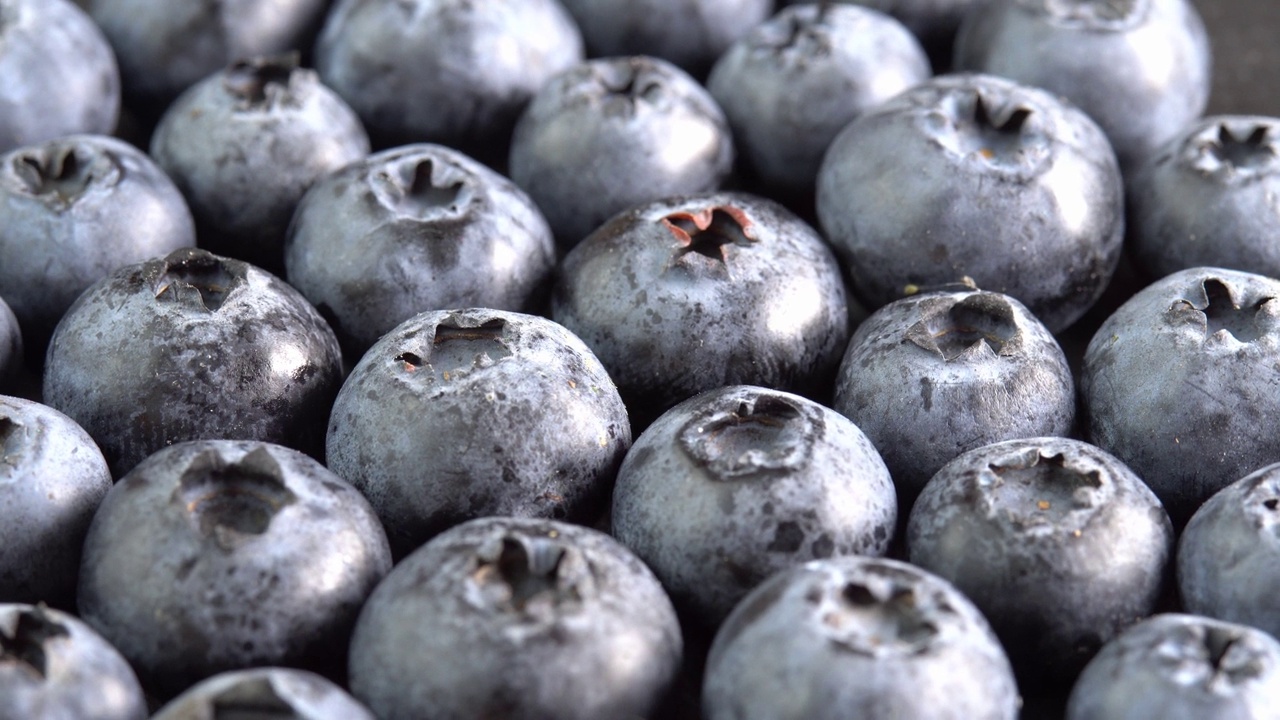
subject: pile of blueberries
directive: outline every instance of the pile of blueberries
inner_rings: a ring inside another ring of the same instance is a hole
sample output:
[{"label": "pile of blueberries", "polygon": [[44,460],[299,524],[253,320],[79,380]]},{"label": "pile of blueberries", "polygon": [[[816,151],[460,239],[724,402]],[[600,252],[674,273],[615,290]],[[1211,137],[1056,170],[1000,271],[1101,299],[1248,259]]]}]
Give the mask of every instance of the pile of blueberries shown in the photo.
[{"label": "pile of blueberries", "polygon": [[1280,201],[1280,118],[1204,114],[1213,70],[1205,25],[1188,0],[263,0],[0,0],[0,720],[619,718],[819,720],[843,718],[1280,718]]}]

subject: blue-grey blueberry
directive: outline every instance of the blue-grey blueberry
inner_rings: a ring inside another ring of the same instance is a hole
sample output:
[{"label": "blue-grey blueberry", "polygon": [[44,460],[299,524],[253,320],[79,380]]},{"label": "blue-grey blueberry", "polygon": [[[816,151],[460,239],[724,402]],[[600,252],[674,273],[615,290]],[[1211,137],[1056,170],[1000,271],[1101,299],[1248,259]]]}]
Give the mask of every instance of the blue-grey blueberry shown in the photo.
[{"label": "blue-grey blueberry", "polygon": [[25,343],[23,334],[16,316],[10,308],[3,296],[0,296],[0,394],[7,394],[17,387],[25,365],[24,354]]},{"label": "blue-grey blueberry", "polygon": [[305,670],[283,667],[259,667],[221,673],[195,684],[158,710],[151,720],[374,720],[372,713],[340,687],[322,676]]},{"label": "blue-grey blueberry", "polygon": [[[949,70],[952,62],[954,40],[964,16],[975,5],[986,0],[834,0],[840,2],[865,6],[891,15],[913,32],[927,53],[935,72],[941,73]],[[813,0],[788,0],[792,5]]]},{"label": "blue-grey blueberry", "polygon": [[411,720],[427,713],[439,720],[483,718],[586,720],[649,717],[682,663],[683,640],[675,612],[660,583],[638,558],[606,534],[576,525],[546,520],[490,517],[474,520],[444,532],[403,560],[374,591],[361,613],[351,641],[350,687],[383,720]]}]

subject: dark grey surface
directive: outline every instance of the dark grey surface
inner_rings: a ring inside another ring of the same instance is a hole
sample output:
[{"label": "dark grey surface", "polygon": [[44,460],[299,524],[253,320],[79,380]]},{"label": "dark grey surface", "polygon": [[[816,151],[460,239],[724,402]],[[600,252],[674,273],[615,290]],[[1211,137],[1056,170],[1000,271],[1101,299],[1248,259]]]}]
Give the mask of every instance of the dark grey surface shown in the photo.
[{"label": "dark grey surface", "polygon": [[1280,27],[1280,4],[1274,0],[1192,0],[1204,19],[1210,33],[1214,57],[1214,84],[1208,113],[1255,114],[1280,115],[1280,46],[1275,37]]}]

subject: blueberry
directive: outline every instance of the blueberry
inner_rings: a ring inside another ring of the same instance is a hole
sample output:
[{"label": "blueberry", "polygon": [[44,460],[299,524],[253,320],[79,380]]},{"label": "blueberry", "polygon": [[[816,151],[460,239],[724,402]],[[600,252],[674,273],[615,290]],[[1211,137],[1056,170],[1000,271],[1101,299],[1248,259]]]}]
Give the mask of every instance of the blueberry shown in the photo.
[{"label": "blueberry", "polygon": [[632,440],[626,409],[605,369],[582,341],[560,325],[541,317],[488,309],[425,312],[402,323],[378,341],[351,372],[334,405],[327,438],[327,465],[367,495],[383,522],[397,556],[403,556],[433,536],[465,520],[490,515],[553,518],[592,523],[605,508],[617,469]]},{"label": "blueberry", "polygon": [[383,151],[320,180],[302,199],[288,233],[284,254],[288,280],[325,313],[345,347],[358,358],[382,335],[421,311],[458,307],[483,307],[532,313],[543,310],[555,262],[555,247],[550,228],[532,200],[511,181],[457,151],[439,145],[417,144]]},{"label": "blueberry", "polygon": [[0,394],[9,392],[18,385],[24,366],[24,341],[22,331],[16,317],[2,296],[0,299]]},{"label": "blueberry", "polygon": [[1127,186],[1128,232],[1135,263],[1154,279],[1191,267],[1210,266],[1243,270],[1273,277],[1280,276],[1280,250],[1272,240],[1280,223],[1280,208],[1273,199],[1280,193],[1280,118],[1253,116],[1214,116],[1189,125],[1133,171]]},{"label": "blueberry", "polygon": [[84,290],[117,269],[196,244],[195,228],[189,209],[174,183],[145,153],[124,142],[102,135],[75,135],[16,149],[0,157],[0,256],[0,291],[21,321],[30,354],[41,357],[56,324]]},{"label": "blueberry", "polygon": [[279,279],[249,264],[188,248],[119,270],[87,289],[59,323],[49,346],[44,372],[43,401],[75,419],[100,445],[116,478],[153,452],[178,441],[212,437],[261,440],[285,444],[321,456],[327,414],[342,380],[341,353],[332,331],[304,297]]},{"label": "blueberry", "polygon": [[366,598],[391,567],[386,537],[370,506],[353,487],[309,457],[275,444],[247,441],[205,440],[179,443],[149,457],[113,486],[94,518],[85,541],[78,600],[80,615],[128,658],[149,690],[165,699],[218,672],[261,665],[320,666],[341,662],[353,624]]},{"label": "blueberry", "polygon": [[95,511],[113,484],[103,455],[86,432],[60,412],[33,401],[0,395],[0,602],[46,603],[73,608],[83,542]]},{"label": "blueberry", "polygon": [[[847,3],[865,6],[889,14],[911,30],[925,49],[935,71],[941,73],[949,69],[952,61],[954,39],[962,20],[971,8],[985,0],[838,0]],[[790,0],[791,4],[812,0]]]},{"label": "blueberry", "polygon": [[256,720],[374,720],[373,714],[338,686],[321,676],[304,670],[278,667],[260,667],[251,669],[221,673],[196,684],[160,709],[150,720]]},{"label": "blueberry", "polygon": [[955,68],[999,75],[1048,90],[1084,110],[1104,129],[1122,165],[1128,168],[1167,141],[1203,112],[1210,92],[1211,58],[1206,28],[1190,0],[994,0],[976,4],[963,20],[956,39]]},{"label": "blueberry", "polygon": [[679,668],[683,643],[676,615],[660,584],[642,562],[607,535],[579,526],[542,520],[489,517],[468,522],[440,535],[401,562],[376,589],[362,611],[351,642],[350,676],[351,690],[383,720],[418,718],[428,709],[432,718],[582,719],[648,717]]},{"label": "blueberry", "polygon": [[897,21],[877,11],[851,5],[809,4],[787,7],[734,43],[717,61],[707,81],[707,88],[728,117],[741,157],[763,184],[781,194],[802,196],[811,192],[825,151],[840,130],[859,115],[931,76],[929,61],[914,36]]},{"label": "blueberry", "polygon": [[700,394],[665,413],[637,439],[619,471],[613,497],[612,534],[650,566],[677,604],[681,604],[716,626],[749,591],[772,574],[808,560],[847,555],[884,555],[897,523],[897,502],[889,472],[866,436],[848,419],[817,403],[792,394],[749,386],[732,386]]},{"label": "blueberry", "polygon": [[502,160],[515,120],[535,92],[554,75],[583,60],[582,38],[570,15],[553,0],[338,0],[331,11],[316,45],[316,65],[321,77],[356,109],[379,147],[419,142],[441,143],[487,160]]},{"label": "blueberry", "polygon": [[1022,302],[1054,333],[1075,323],[1103,292],[1119,261],[1124,227],[1122,180],[1114,155],[1100,128],[1083,113],[1047,92],[987,75],[939,76],[897,96],[849,124],[829,147],[817,180],[817,214],[826,235],[846,262],[854,292],[873,310],[924,287],[954,283],[968,276],[982,289],[1010,295]]},{"label": "blueberry", "polygon": [[1206,718],[1274,718],[1280,703],[1280,644],[1268,634],[1251,627],[1191,615],[1160,614],[1135,625],[1106,645],[1084,670],[1070,693],[1065,720],[1137,720],[1156,717],[1168,720],[1202,720]]},{"label": "blueberry", "polygon": [[999,441],[1024,437],[1069,435],[1073,428],[1076,400],[1072,376],[1064,353],[1048,330],[1018,300],[996,293],[962,290],[921,294],[895,301],[872,314],[857,329],[845,353],[836,384],[833,407],[858,425],[882,453],[906,509],[934,474],[961,453]]},{"label": "blueberry", "polygon": [[571,251],[562,262],[552,300],[552,317],[582,338],[600,358],[619,388],[637,427],[644,427],[666,409],[700,392],[732,384],[758,385],[818,397],[825,396],[848,338],[849,310],[837,260],[814,230],[776,202],[741,193],[712,193],[661,200],[638,206],[616,216]]},{"label": "blueberry", "polygon": [[1173,552],[1173,528],[1159,501],[1140,479],[1114,457],[1081,441],[1062,438],[1023,438],[992,444],[965,453],[943,467],[925,487],[911,511],[907,529],[909,561],[954,583],[988,617],[1026,687],[1065,687],[1103,644],[1157,607]]},{"label": "blueberry", "polygon": [[697,77],[702,77],[716,60],[731,44],[767,18],[773,9],[773,0],[561,0],[581,28],[591,57],[642,55],[658,57],[668,61]]},{"label": "blueberry", "polygon": [[1102,323],[1090,342],[1083,361],[1079,387],[1090,441],[1116,455],[1150,485],[1180,527],[1199,506],[1217,491],[1258,468],[1280,460],[1280,392],[1276,367],[1280,362],[1280,281],[1260,275],[1218,268],[1201,267],[1173,273],[1138,292]]},{"label": "blueberry", "polygon": [[1279,556],[1275,540],[1280,519],[1280,465],[1269,465],[1229,485],[1215,494],[1199,508],[1183,531],[1178,545],[1177,568],[1178,585],[1184,608],[1189,612],[1259,628],[1275,636],[1280,635],[1280,617],[1276,616],[1274,601],[1280,590]]},{"label": "blueberry", "polygon": [[653,57],[637,56],[594,60],[577,65],[551,78],[536,94],[517,123],[512,140],[509,162],[510,177],[530,194],[548,219],[562,250],[568,250],[612,216],[631,207],[674,195],[718,190],[733,166],[733,143],[726,117],[707,91],[690,76],[668,62]]},{"label": "blueberry", "polygon": [[321,84],[314,71],[299,68],[297,54],[241,60],[189,88],[166,110],[151,139],[150,153],[187,198],[197,223],[200,246],[215,253],[240,259],[281,275],[285,232],[298,202],[313,183],[369,153],[369,140],[355,113],[336,94]]},{"label": "blueberry", "polygon": [[188,0],[176,5],[166,0],[91,0],[89,12],[110,41],[118,57],[126,95],[132,106],[146,114],[160,114],[182,91],[239,58],[276,54],[308,48],[328,8],[328,0],[256,0],[247,3],[222,0]]},{"label": "blueberry", "polygon": [[811,562],[776,575],[745,597],[717,632],[708,660],[702,696],[706,720],[832,720],[855,717],[914,718],[963,718],[967,720],[1012,720],[1018,716],[1019,697],[1008,660],[984,618],[965,597],[950,584],[914,566],[887,559],[854,556]]},{"label": "blueberry", "polygon": [[0,152],[76,133],[108,134],[115,130],[121,106],[120,73],[111,46],[99,28],[81,8],[68,0],[0,0]]}]

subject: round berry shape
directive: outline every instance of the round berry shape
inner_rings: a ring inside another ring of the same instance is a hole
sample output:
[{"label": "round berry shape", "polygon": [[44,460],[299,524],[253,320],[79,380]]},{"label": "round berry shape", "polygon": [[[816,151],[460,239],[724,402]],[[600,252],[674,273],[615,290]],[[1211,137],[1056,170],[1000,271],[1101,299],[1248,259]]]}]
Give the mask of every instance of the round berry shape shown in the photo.
[{"label": "round berry shape", "polygon": [[1068,698],[1064,720],[1100,720],[1106,718],[1160,718],[1170,720],[1202,720],[1206,718],[1275,718],[1280,702],[1280,644],[1272,636],[1255,628],[1193,615],[1160,614],[1138,623],[1107,644],[1081,673]]},{"label": "round berry shape", "polygon": [[193,218],[178,188],[153,160],[140,150],[120,140],[100,135],[75,135],[16,149],[0,157],[0,282],[0,292],[19,319],[31,352],[41,355],[57,323],[84,290],[117,269],[197,244]]},{"label": "round berry shape", "polygon": [[811,193],[825,151],[837,134],[852,120],[900,92],[931,77],[930,63],[915,37],[897,21],[881,12],[853,5],[811,3],[787,7],[734,43],[717,61],[708,78],[707,87],[728,118],[742,160],[764,186],[797,198]]},{"label": "round berry shape", "polygon": [[1174,273],[1141,290],[1104,321],[1090,341],[1083,362],[1079,386],[1090,441],[1116,455],[1151,486],[1178,525],[1184,524],[1201,504],[1219,490],[1259,468],[1280,460],[1280,379],[1275,369],[1280,363],[1280,280],[1247,272],[1199,267]]},{"label": "round berry shape", "polygon": [[308,49],[329,6],[328,0],[255,0],[251,2],[219,0],[186,0],[176,4],[166,0],[91,0],[88,11],[110,41],[119,60],[125,95],[136,110],[157,116],[183,91],[240,58],[277,54]]},{"label": "round berry shape", "polygon": [[732,168],[735,153],[727,119],[709,93],[690,76],[665,60],[643,56],[589,60],[552,77],[536,94],[515,127],[508,166],[511,178],[528,192],[545,214],[563,251],[567,251],[611,217],[631,207],[675,195],[706,192],[718,189]]},{"label": "round berry shape", "polygon": [[675,600],[716,627],[748,592],[776,572],[809,560],[848,555],[884,555],[897,523],[897,502],[889,472],[868,438],[846,418],[820,404],[789,393],[748,386],[732,386],[700,394],[665,413],[637,439],[619,471],[613,497],[611,534],[645,561]]},{"label": "round berry shape", "polygon": [[183,192],[197,222],[199,246],[215,253],[241,259],[277,274],[283,274],[282,250],[289,222],[300,199],[315,181],[369,154],[369,140],[356,114],[332,91],[321,84],[316,72],[299,67],[297,54],[239,60],[191,87],[169,106],[152,135],[149,152]]},{"label": "round berry shape", "polygon": [[1273,238],[1280,229],[1280,206],[1273,200],[1280,192],[1280,118],[1252,116],[1214,116],[1190,125],[1134,170],[1126,187],[1128,205],[1128,236],[1135,263],[1151,278],[1160,278],[1177,271],[1198,266],[1221,267],[1280,277],[1280,248]]},{"label": "round berry shape", "polygon": [[923,489],[910,514],[906,536],[910,562],[949,580],[975,604],[991,622],[1026,687],[1065,687],[1100,647],[1139,618],[1151,614],[1159,600],[1173,552],[1173,529],[1159,501],[1140,479],[1114,457],[1083,442],[1062,438],[1027,438],[996,443],[967,452],[943,467]]},{"label": "round berry shape", "polygon": [[124,657],[91,627],[73,615],[39,605],[0,604],[0,716],[0,720],[27,720],[51,718],[75,718],[79,720],[143,720],[148,717],[146,698],[135,674]]},{"label": "round berry shape", "polygon": [[654,201],[620,213],[572,250],[562,261],[552,299],[552,317],[582,338],[608,368],[639,428],[674,405],[703,391],[734,384],[756,385],[818,397],[825,396],[848,339],[849,310],[837,260],[820,236],[799,218],[773,201],[741,193],[713,193]]},{"label": "round berry shape", "polygon": [[592,523],[605,509],[616,472],[632,440],[627,411],[605,369],[584,343],[563,327],[542,317],[489,309],[429,311],[407,320],[378,341],[354,368],[334,403],[327,436],[327,465],[366,494],[382,520],[397,556],[403,556],[443,530],[473,518],[494,515],[564,519],[581,523]]},{"label": "round berry shape", "polygon": [[1009,662],[986,621],[969,600],[947,582],[915,566],[889,559],[852,556],[811,562],[773,576],[744,599],[718,630],[708,658],[702,693],[703,713],[707,720],[832,720],[854,717],[884,717],[989,720],[1012,720],[1018,716],[1019,697]]},{"label": "round berry shape", "polygon": [[987,75],[939,76],[897,96],[849,124],[831,144],[818,175],[816,205],[820,223],[850,272],[852,289],[872,310],[923,288],[971,279],[979,288],[1012,296],[1028,307],[1053,333],[1073,324],[1099,298],[1118,264],[1124,236],[1123,185],[1118,165],[1103,132],[1082,112],[1044,91]]},{"label": "round berry shape", "polygon": [[1210,92],[1211,58],[1207,31],[1191,0],[994,0],[976,4],[960,24],[955,47],[955,68],[1003,76],[1057,95],[1088,113],[1106,133],[1120,161],[1127,170],[1194,121],[1205,109]]},{"label": "round berry shape", "polygon": [[114,476],[120,477],[146,456],[174,442],[204,438],[250,439],[282,443],[320,457],[328,412],[342,381],[341,353],[333,332],[303,296],[278,278],[248,264],[195,249],[186,249],[119,269],[87,290],[58,324],[46,355],[43,400],[79,423],[101,447]]},{"label": "round berry shape", "polygon": [[113,483],[104,457],[87,433],[65,415],[38,402],[0,395],[0,602],[45,603],[73,608],[83,542],[94,514]]},{"label": "round berry shape", "polygon": [[330,12],[315,48],[316,67],[322,79],[356,109],[379,148],[423,141],[448,145],[488,161],[503,160],[514,122],[531,98],[552,76],[583,61],[583,42],[579,30],[562,5],[554,0],[339,0]]},{"label": "round berry shape", "polygon": [[25,345],[22,332],[16,317],[2,296],[0,298],[0,394],[10,392],[12,388],[17,386],[22,375],[24,364],[24,353]]},{"label": "round berry shape", "polygon": [[247,441],[205,440],[181,443],[152,455],[117,483],[100,506],[85,541],[78,600],[81,617],[115,645],[137,671],[150,692],[169,699],[198,681],[224,671],[264,665],[312,666],[340,672],[350,632],[365,599],[392,566],[386,537],[371,507],[353,487],[309,457],[275,444]]},{"label": "round berry shape", "polygon": [[150,720],[192,720],[198,718],[212,720],[262,719],[301,720],[375,720],[371,712],[336,684],[310,671],[280,667],[259,667],[245,670],[224,672],[195,684],[160,709]]},{"label": "round berry shape", "polygon": [[115,55],[102,31],[82,8],[69,0],[0,0],[0,97],[0,153],[76,133],[109,134],[115,130],[121,107],[121,81]]},{"label": "round berry shape", "polygon": [[1177,559],[1177,579],[1183,606],[1188,612],[1256,627],[1275,636],[1280,635],[1280,620],[1274,610],[1274,600],[1280,592],[1280,515],[1280,464],[1273,464],[1254,472],[1219,491],[1198,509],[1180,536]]},{"label": "round berry shape", "polygon": [[832,407],[855,423],[876,444],[893,477],[906,509],[938,470],[963,452],[1003,440],[1040,436],[1069,436],[1074,426],[1076,400],[1072,376],[1064,353],[1048,330],[1018,301],[1002,294],[970,290],[918,294],[889,304],[870,315],[856,330],[841,363]]},{"label": "round berry shape", "polygon": [[[906,26],[918,39],[927,53],[935,72],[939,74],[949,71],[952,62],[954,39],[965,14],[982,0],[841,0],[847,3],[865,6],[888,14]],[[812,0],[788,0],[789,5]]]},{"label": "round berry shape", "polygon": [[642,562],[609,536],[584,527],[547,520],[489,517],[468,522],[434,538],[400,563],[376,589],[362,611],[351,642],[350,677],[351,690],[383,720],[420,718],[425,707],[439,720],[494,717],[518,719],[557,718],[564,720],[649,717],[680,667],[683,643],[676,615],[659,582]]},{"label": "round berry shape", "polygon": [[464,307],[477,307],[533,313],[544,310],[556,260],[554,241],[549,226],[531,199],[511,181],[461,153],[441,145],[417,144],[383,151],[321,179],[301,200],[284,244],[287,277],[330,321],[346,349],[357,357],[396,326],[423,311]]}]

